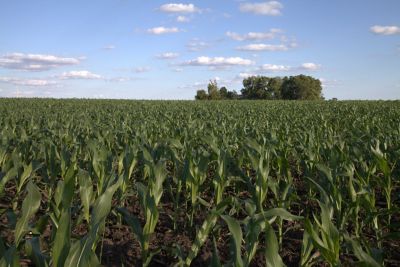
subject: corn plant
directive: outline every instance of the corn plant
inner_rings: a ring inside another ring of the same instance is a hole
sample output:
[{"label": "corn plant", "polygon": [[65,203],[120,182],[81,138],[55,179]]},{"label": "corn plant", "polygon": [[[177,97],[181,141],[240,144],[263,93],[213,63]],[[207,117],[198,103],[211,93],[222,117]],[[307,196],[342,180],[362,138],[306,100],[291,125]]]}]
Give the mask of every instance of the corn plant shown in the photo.
[{"label": "corn plant", "polygon": [[157,207],[163,194],[163,183],[166,177],[164,163],[163,161],[154,162],[153,160],[148,160],[147,165],[149,172],[148,182],[147,186],[139,182],[136,184],[142,209],[145,219],[145,224],[142,228],[138,219],[130,214],[126,209],[121,208],[117,210],[123,215],[124,219],[132,229],[142,248],[142,262],[143,266],[147,266],[150,262],[151,258],[155,254],[151,254],[149,250],[149,244],[151,235],[153,234],[158,221],[159,212]]}]

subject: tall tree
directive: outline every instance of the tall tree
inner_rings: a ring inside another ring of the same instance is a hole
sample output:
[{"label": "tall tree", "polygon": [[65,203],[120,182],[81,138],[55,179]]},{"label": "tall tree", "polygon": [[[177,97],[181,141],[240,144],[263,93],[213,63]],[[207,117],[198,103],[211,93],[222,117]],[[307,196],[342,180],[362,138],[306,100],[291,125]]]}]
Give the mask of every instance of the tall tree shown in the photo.
[{"label": "tall tree", "polygon": [[206,91],[204,90],[198,90],[195,97],[196,100],[206,100],[208,99],[208,95]]},{"label": "tall tree", "polygon": [[247,78],[243,80],[243,87],[244,87],[241,91],[243,98],[248,99],[270,99],[271,97],[268,91],[268,83],[270,79],[269,77],[261,76],[253,76]]},{"label": "tall tree", "polygon": [[302,75],[297,76],[285,77],[282,84],[281,88],[282,98],[290,100],[318,100],[323,99],[321,92],[322,92],[322,88],[320,80],[314,78],[310,76]]},{"label": "tall tree", "polygon": [[268,83],[268,90],[269,94],[271,97],[271,99],[273,99],[277,100],[282,99],[281,88],[282,88],[283,80],[281,77],[275,77],[270,79]]},{"label": "tall tree", "polygon": [[221,99],[221,96],[219,90],[218,85],[216,80],[210,80],[210,81],[207,87],[208,93],[208,98],[211,100],[217,100]]}]

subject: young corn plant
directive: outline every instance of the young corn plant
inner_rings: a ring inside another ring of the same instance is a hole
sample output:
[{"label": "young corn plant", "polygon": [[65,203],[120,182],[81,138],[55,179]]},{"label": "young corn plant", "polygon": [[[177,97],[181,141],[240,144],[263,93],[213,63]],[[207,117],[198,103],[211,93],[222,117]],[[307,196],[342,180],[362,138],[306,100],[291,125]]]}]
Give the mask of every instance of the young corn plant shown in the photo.
[{"label": "young corn plant", "polygon": [[[290,202],[293,190],[293,180],[287,159],[280,155],[277,159],[277,179],[270,179],[269,186],[274,195],[274,199],[276,207],[286,209],[290,207]],[[278,218],[278,239],[280,247],[282,246],[283,236],[283,222],[282,218]]]},{"label": "young corn plant", "polygon": [[209,158],[207,154],[199,152],[198,156],[192,157],[188,157],[190,158],[189,163],[189,174],[186,180],[186,185],[189,190],[190,194],[191,211],[189,220],[190,226],[193,226],[193,222],[194,214],[197,209],[199,191],[200,187],[205,181],[207,176],[207,172],[208,168]]},{"label": "young corn plant", "polygon": [[[340,261],[339,257],[340,253],[340,234],[338,230],[332,221],[333,217],[333,209],[332,205],[324,203],[318,201],[321,209],[320,220],[314,215],[314,224],[307,218],[305,221],[305,230],[309,236],[312,241],[314,247],[320,252],[322,257],[333,267],[340,266]],[[303,254],[309,254],[309,250],[308,252]],[[306,263],[309,262],[305,259]]]},{"label": "young corn plant", "polygon": [[[27,193],[26,197],[23,201],[21,210],[20,215],[16,223],[14,231],[14,244],[7,248],[4,243],[0,239],[0,266],[19,266],[19,251],[24,250],[24,244],[28,249],[27,253],[31,255],[29,252],[29,248],[35,241],[29,241],[29,238],[27,238],[27,234],[31,231],[32,228],[29,224],[29,222],[39,209],[41,200],[41,195],[36,185],[31,181],[27,185],[26,189]],[[34,245],[35,249],[41,249]]]},{"label": "young corn plant", "polygon": [[[290,213],[285,209],[279,208],[275,208],[264,211],[261,213],[256,213],[256,206],[251,200],[247,200],[244,205],[247,216],[243,221],[244,231],[245,252],[243,262],[244,267],[250,266],[251,262],[255,255],[258,248],[260,235],[263,233],[269,237],[265,239],[270,241],[266,242],[267,248],[265,253],[268,258],[276,264],[277,264],[281,261],[278,253],[279,249],[279,244],[277,241],[276,236],[271,226],[272,222],[284,220],[293,221],[303,220],[303,217],[294,215]],[[270,264],[267,266],[275,266]]]},{"label": "young corn plant", "polygon": [[[125,196],[128,186],[129,186],[131,177],[134,170],[138,162],[137,153],[138,155],[138,149],[137,149],[130,146],[125,148],[124,152],[120,155],[118,163],[118,175],[122,176],[123,177],[123,181],[121,187],[121,196]],[[121,201],[123,200],[122,198]]]},{"label": "young corn plant", "polygon": [[142,227],[138,218],[132,215],[124,208],[119,208],[118,211],[123,217],[125,221],[132,229],[141,246],[142,252],[142,262],[143,266],[148,266],[152,258],[157,252],[151,253],[149,249],[150,238],[154,231],[157,224],[159,215],[158,206],[163,193],[163,183],[166,177],[165,164],[162,160],[156,162],[147,160],[146,165],[148,168],[149,176],[147,180],[147,186],[139,182],[135,184],[138,191],[141,206],[145,220],[145,225]]},{"label": "young corn plant", "polygon": [[198,254],[201,248],[205,242],[216,224],[219,217],[224,211],[232,202],[232,198],[226,198],[208,213],[208,214],[202,225],[197,232],[195,240],[192,245],[190,249],[188,254],[185,259],[181,258],[177,266],[182,266],[189,267],[194,259]]},{"label": "young corn plant", "polygon": [[[388,161],[387,157],[380,149],[380,145],[379,141],[377,141],[375,147],[371,147],[374,157],[376,162],[377,168],[383,175],[383,179],[379,177],[377,180],[383,189],[386,200],[387,208],[388,212],[389,211],[391,211],[392,205],[392,199],[391,197],[393,189],[392,177],[391,176],[392,170]],[[388,225],[390,225],[391,217],[391,213],[389,212],[388,215]]]},{"label": "young corn plant", "polygon": [[[247,149],[247,155],[249,159],[251,168],[255,171],[255,178],[251,177],[250,173],[247,173],[246,177],[247,181],[248,189],[252,196],[258,212],[263,212],[263,206],[268,190],[268,181],[270,169],[270,162],[271,148],[267,148],[266,145],[261,145],[253,140],[249,139],[247,141],[248,148]],[[263,142],[265,143],[265,138]]]},{"label": "young corn plant", "polygon": [[[123,179],[119,178],[114,180],[114,183],[109,186],[95,201],[91,212],[88,233],[82,238],[74,242],[70,247],[65,260],[64,265],[66,267],[76,267],[95,266],[99,266],[100,262],[95,252],[97,246],[97,242],[104,230],[105,221],[111,210],[112,204],[112,199],[114,194],[120,187]],[[63,229],[67,228],[64,224]]]}]

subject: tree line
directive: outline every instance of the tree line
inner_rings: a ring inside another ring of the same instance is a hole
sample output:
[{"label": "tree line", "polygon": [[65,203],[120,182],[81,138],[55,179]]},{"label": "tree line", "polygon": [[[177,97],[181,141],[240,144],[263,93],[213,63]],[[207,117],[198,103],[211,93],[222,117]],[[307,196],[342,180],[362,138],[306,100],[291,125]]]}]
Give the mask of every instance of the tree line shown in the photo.
[{"label": "tree line", "polygon": [[230,91],[225,87],[219,88],[216,80],[211,80],[207,87],[207,91],[203,89],[197,91],[195,98],[197,100],[219,100],[250,99],[257,100],[255,99],[276,100],[323,100],[321,81],[310,76],[302,75],[296,75],[298,76],[282,77],[253,76],[243,79],[243,87],[239,95],[235,90]]}]

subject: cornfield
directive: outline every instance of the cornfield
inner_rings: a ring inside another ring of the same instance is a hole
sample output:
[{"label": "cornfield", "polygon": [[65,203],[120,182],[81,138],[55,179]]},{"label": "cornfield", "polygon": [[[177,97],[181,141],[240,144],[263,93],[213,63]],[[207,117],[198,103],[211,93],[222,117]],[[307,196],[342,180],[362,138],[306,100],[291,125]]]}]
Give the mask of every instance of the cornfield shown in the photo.
[{"label": "cornfield", "polygon": [[245,266],[400,266],[400,166],[400,101],[335,102],[331,101],[302,102],[290,101],[211,101],[204,102],[176,101],[68,100],[38,99],[0,99],[0,266]]}]

